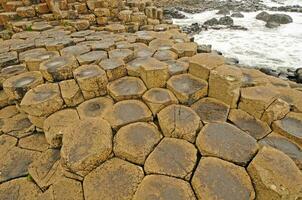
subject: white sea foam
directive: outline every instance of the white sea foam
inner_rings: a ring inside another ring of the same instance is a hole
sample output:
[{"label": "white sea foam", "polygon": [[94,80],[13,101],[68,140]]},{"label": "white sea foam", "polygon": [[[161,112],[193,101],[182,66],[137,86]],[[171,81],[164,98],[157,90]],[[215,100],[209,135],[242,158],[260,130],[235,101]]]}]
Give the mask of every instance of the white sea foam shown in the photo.
[{"label": "white sea foam", "polygon": [[[248,31],[232,30],[227,29],[221,30],[215,30],[203,31],[198,35],[195,36],[195,41],[201,44],[211,44],[213,48],[222,52],[225,56],[239,59],[240,63],[246,65],[254,67],[267,67],[275,69],[280,67],[293,68],[297,68],[302,67],[302,13],[285,13],[292,17],[294,22],[289,24],[283,25],[275,29],[270,29],[265,27],[265,22],[255,19],[255,16],[260,12],[252,12],[250,13],[242,13],[246,16],[243,18],[234,18],[234,25],[241,25],[249,29]],[[180,25],[188,25],[196,22],[201,23],[214,17],[222,17],[215,14],[218,11],[208,11],[198,14],[184,14],[189,18],[185,19],[175,19],[174,22]]]}]

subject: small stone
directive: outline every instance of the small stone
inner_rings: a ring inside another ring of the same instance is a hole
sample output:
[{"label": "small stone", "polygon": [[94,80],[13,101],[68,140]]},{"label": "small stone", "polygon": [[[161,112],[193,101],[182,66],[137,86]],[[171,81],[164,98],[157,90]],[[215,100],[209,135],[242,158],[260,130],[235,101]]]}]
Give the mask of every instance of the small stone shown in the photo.
[{"label": "small stone", "polygon": [[217,158],[210,157],[206,157],[201,159],[194,174],[192,181],[192,185],[199,200],[200,199],[218,199],[247,200],[251,200],[255,199],[255,194],[254,189],[252,183],[248,174],[243,167],[238,166],[234,164]]},{"label": "small stone", "polygon": [[148,107],[143,103],[141,101],[135,100],[125,100],[117,103],[109,110],[107,112],[105,116],[105,118],[111,125],[113,129],[117,129],[128,124],[136,122],[147,122],[151,120],[152,120],[152,114]]},{"label": "small stone", "polygon": [[244,166],[251,160],[258,150],[258,146],[255,139],[231,124],[225,123],[211,123],[204,126],[204,127],[199,134],[196,141],[196,145],[203,156],[213,156]]},{"label": "small stone", "polygon": [[22,110],[30,115],[39,117],[42,116],[48,116],[62,108],[63,104],[63,100],[60,93],[59,87],[57,84],[53,83],[47,83],[49,84],[44,84],[40,85],[26,93],[20,104],[20,106],[21,110]]},{"label": "small stone", "polygon": [[208,53],[204,53],[202,54],[198,54],[190,58],[189,59],[189,73],[195,76],[204,80],[208,80],[211,70],[212,70],[219,66],[224,64],[225,62],[224,57],[214,54]]},{"label": "small stone", "polygon": [[168,80],[169,76],[168,67],[166,63],[158,61],[157,59],[151,58],[147,60],[145,60],[145,62],[141,64],[140,69],[140,76],[146,85],[148,89],[152,88],[163,87],[166,85],[166,81]]},{"label": "small stone", "polygon": [[113,107],[114,101],[109,97],[101,97],[92,99],[89,100],[84,102],[77,107],[77,110],[79,115],[81,119],[90,118],[104,118],[106,113]]},{"label": "small stone", "polygon": [[[103,199],[119,199],[128,200],[132,199],[135,192],[139,184],[142,180],[144,176],[144,173],[141,167],[135,165],[125,161],[117,158],[114,158],[107,161],[99,167],[86,176],[83,183],[84,192],[86,200]],[[103,191],[100,193],[99,191]]]},{"label": "small stone", "polygon": [[125,77],[121,78],[109,83],[107,86],[108,91],[115,101],[118,101],[130,99],[134,99],[141,98],[144,93],[147,89],[144,84],[142,80],[138,78],[134,77]]},{"label": "small stone", "polygon": [[134,196],[133,200],[151,199],[172,200],[170,199],[191,200],[196,200],[196,198],[192,189],[189,183],[183,180],[167,176],[161,175],[147,175],[149,176],[145,176],[143,180],[139,186]]},{"label": "small stone", "polygon": [[52,148],[57,148],[61,147],[62,143],[62,139],[65,134],[69,131],[68,126],[68,124],[78,121],[79,121],[79,117],[77,111],[74,109],[65,109],[54,113],[47,118],[44,123],[43,130],[44,130],[46,139],[49,144]]},{"label": "small stone", "polygon": [[0,172],[1,170],[0,179],[0,183],[8,181],[22,176],[26,176],[28,173],[27,168],[28,170],[28,166],[41,154],[39,152],[31,151],[15,147],[8,151],[7,154],[2,157],[2,160],[0,164]]},{"label": "small stone", "polygon": [[169,137],[184,139],[192,143],[194,143],[197,133],[197,132],[202,125],[200,122],[200,118],[199,117],[191,108],[181,105],[175,105],[175,104],[167,107],[160,111],[157,115],[160,126],[164,136]]},{"label": "small stone", "polygon": [[100,61],[108,58],[107,53],[108,52],[102,51],[93,51],[77,56],[77,59],[81,66],[82,65],[94,63],[96,63],[100,62]]},{"label": "small stone", "polygon": [[270,127],[265,123],[260,120],[255,118],[247,113],[239,109],[232,109],[230,112],[228,119],[237,126],[237,127],[246,132],[251,136],[258,140],[264,137],[270,133],[271,131]]},{"label": "small stone", "polygon": [[3,86],[5,92],[9,98],[9,99],[14,100],[21,100],[28,91],[33,88],[44,83],[44,82],[43,78],[40,72],[27,72],[20,74],[9,78],[4,81]]},{"label": "small stone", "polygon": [[162,136],[157,127],[148,123],[142,122],[136,122],[138,123],[133,123],[125,126],[120,129],[117,133],[114,138],[114,151],[115,155],[119,157],[140,165],[144,164],[147,157],[159,142]]},{"label": "small stone", "polygon": [[107,76],[105,71],[101,69],[98,65],[84,65],[74,70],[73,74],[81,90],[84,97],[84,99],[90,99],[98,96],[105,95],[107,92],[106,86],[108,82]]},{"label": "small stone", "polygon": [[243,76],[241,71],[236,67],[225,65],[213,69],[210,73],[209,84],[209,97],[215,98],[222,101],[227,104],[232,108],[237,108],[237,101],[239,100],[240,92],[240,88],[242,84],[242,82]]},{"label": "small stone", "polygon": [[[67,170],[82,176],[84,176],[97,167],[103,162],[107,160],[112,151],[112,141],[113,137],[111,128],[108,122],[104,120],[100,119],[86,118],[88,119],[82,119],[79,121],[75,121],[68,124],[69,131],[64,134],[62,145],[61,154],[62,164]],[[93,188],[95,192],[95,187],[93,187]],[[89,137],[86,136],[89,135]]]},{"label": "small stone", "polygon": [[161,88],[153,88],[149,90],[148,90],[142,97],[144,101],[148,106],[152,112],[154,116],[164,108],[169,105],[174,104],[178,104],[178,100],[170,90]]},{"label": "small stone", "polygon": [[109,58],[111,59],[106,59],[101,61],[99,64],[103,70],[105,70],[109,81],[112,81],[118,79],[127,75],[127,70],[125,66],[125,62],[120,58]]},{"label": "small stone", "polygon": [[202,121],[202,122],[206,123],[225,122],[227,120],[230,108],[228,105],[216,99],[207,97],[209,98],[203,98],[191,105],[191,107],[199,116]]},{"label": "small stone", "polygon": [[173,51],[178,54],[178,57],[191,57],[195,55],[196,53],[197,55],[197,44],[192,42],[185,42],[183,43],[177,43],[172,46],[172,51]]},{"label": "small stone", "polygon": [[78,85],[74,79],[72,79],[70,80],[61,81],[59,84],[59,86],[61,91],[62,97],[66,105],[70,107],[73,107],[83,102],[84,100],[84,98],[79,86]]},{"label": "small stone", "polygon": [[73,76],[73,70],[77,68],[78,64],[75,58],[71,56],[62,56],[58,57],[55,57],[45,61],[40,64],[40,70],[44,78],[49,81],[52,82],[60,81],[72,78]]},{"label": "small stone", "polygon": [[180,178],[184,179],[189,180],[193,172],[193,169],[197,160],[197,150],[194,145],[184,140],[172,138],[164,138],[156,147],[152,153],[148,157],[144,166],[145,172],[148,174],[152,173],[166,175]]},{"label": "small stone", "polygon": [[167,88],[171,90],[182,104],[187,104],[191,105],[192,104],[201,98],[207,95],[208,90],[208,86],[207,82],[201,79],[195,77],[189,74],[180,74],[182,75],[177,75],[173,76],[168,80],[167,84]]},{"label": "small stone", "polygon": [[272,127],[274,131],[302,145],[302,114],[300,113],[291,112],[285,116],[283,119],[273,122]]},{"label": "small stone", "polygon": [[287,155],[280,151],[270,147],[263,147],[258,153],[249,165],[247,170],[252,180],[256,193],[257,199],[298,199],[302,197],[301,190],[302,192],[302,174],[298,167],[295,164]]}]

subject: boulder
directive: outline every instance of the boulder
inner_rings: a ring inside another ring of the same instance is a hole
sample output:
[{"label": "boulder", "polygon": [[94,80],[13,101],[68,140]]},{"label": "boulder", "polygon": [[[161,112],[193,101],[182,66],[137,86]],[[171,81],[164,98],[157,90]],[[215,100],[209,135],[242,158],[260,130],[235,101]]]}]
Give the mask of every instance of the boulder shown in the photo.
[{"label": "boulder", "polygon": [[229,15],[230,14],[230,10],[226,8],[223,8],[221,9],[215,14],[220,15]]},{"label": "boulder", "polygon": [[233,125],[223,122],[225,123],[212,123],[205,125],[203,129],[200,132],[196,140],[196,145],[203,156],[213,156],[244,166],[251,160],[258,150],[258,146],[256,140],[243,131]]},{"label": "boulder", "polygon": [[270,14],[264,11],[263,11],[261,12],[258,14],[257,13],[256,19],[261,20],[266,22],[266,20],[267,22],[270,16]]},{"label": "boulder", "polygon": [[280,24],[276,22],[272,21],[268,21],[265,26],[268,28],[276,28],[280,26]]},{"label": "boulder", "polygon": [[116,158],[112,158],[104,163],[87,175],[84,179],[83,185],[85,198],[86,200],[103,199],[123,199],[128,200],[132,199],[135,192],[138,186],[144,177],[144,173],[142,168],[138,166],[123,160]]},{"label": "boulder", "polygon": [[147,174],[159,174],[171,176],[176,177],[183,179],[190,180],[195,165],[197,160],[197,150],[194,145],[186,141],[181,139],[169,138],[164,138],[155,148],[153,152],[149,155],[144,165],[144,169]]},{"label": "boulder", "polygon": [[140,165],[144,165],[146,159],[149,154],[153,151],[155,147],[159,142],[161,140],[162,136],[157,127],[151,124],[143,122],[136,122],[138,123],[133,123],[125,126],[120,129],[116,134],[114,138],[114,152],[116,156],[129,161]]},{"label": "boulder", "polygon": [[132,200],[136,200],[149,199],[155,198],[163,200],[179,199],[188,200],[196,200],[196,198],[192,189],[189,183],[183,180],[167,176],[161,175],[147,175],[143,180],[139,186]]},{"label": "boulder", "polygon": [[181,105],[175,105],[175,104],[166,107],[157,114],[158,121],[164,136],[169,137],[175,138],[184,139],[192,143],[194,143],[197,133],[197,132],[202,125],[199,117],[191,108]]},{"label": "boulder", "polygon": [[270,147],[263,147],[251,162],[247,168],[247,170],[252,180],[253,184],[255,188],[257,199],[298,199],[302,197],[301,190],[302,192],[302,174],[298,167],[295,164],[287,155],[280,151]]},{"label": "boulder", "polygon": [[200,160],[192,179],[192,185],[198,199],[215,199],[250,200],[255,200],[255,194],[253,186],[250,178],[248,174],[244,168],[223,160],[217,158],[211,157],[205,157]]},{"label": "boulder", "polygon": [[220,26],[221,25],[230,26],[234,25],[234,22],[232,18],[228,16],[223,16],[225,17],[221,17],[218,22]]},{"label": "boulder", "polygon": [[271,23],[273,22],[279,24],[285,24],[292,23],[293,21],[293,20],[290,16],[285,14],[281,14],[277,13],[278,14],[271,14],[268,19],[267,22]]},{"label": "boulder", "polygon": [[214,26],[219,24],[219,21],[215,18],[211,18],[213,19],[210,19],[204,22],[203,24],[209,26]]},{"label": "boulder", "polygon": [[238,18],[244,18],[244,15],[240,12],[235,12],[233,13],[232,13],[231,17]]}]

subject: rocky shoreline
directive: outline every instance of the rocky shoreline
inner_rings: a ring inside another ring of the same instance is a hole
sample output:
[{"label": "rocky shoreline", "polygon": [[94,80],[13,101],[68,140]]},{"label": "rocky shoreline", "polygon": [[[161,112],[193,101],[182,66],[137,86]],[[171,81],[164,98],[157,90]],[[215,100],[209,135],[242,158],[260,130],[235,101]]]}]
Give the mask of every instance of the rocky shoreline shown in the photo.
[{"label": "rocky shoreline", "polygon": [[94,0],[72,2],[51,0],[45,2],[1,1],[0,23],[6,28],[0,42],[0,186],[0,200],[155,200],[200,200],[223,199],[256,200],[293,200],[302,198],[302,88],[300,84],[267,75],[255,69],[235,67],[237,60],[224,58],[219,52],[212,51],[210,46],[200,46],[177,26],[163,16],[164,11],[150,1]]}]

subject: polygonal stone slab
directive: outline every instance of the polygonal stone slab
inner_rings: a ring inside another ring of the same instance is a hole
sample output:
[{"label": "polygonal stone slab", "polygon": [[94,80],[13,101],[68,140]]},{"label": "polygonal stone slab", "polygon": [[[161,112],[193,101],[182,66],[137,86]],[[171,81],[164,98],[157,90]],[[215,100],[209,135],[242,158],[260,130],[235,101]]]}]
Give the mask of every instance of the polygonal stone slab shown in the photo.
[{"label": "polygonal stone slab", "polygon": [[165,175],[172,176],[183,179],[189,180],[192,174],[195,165],[197,160],[197,150],[194,145],[184,140],[172,138],[164,138],[156,147],[152,153],[148,157],[145,163],[144,168],[146,173],[148,174],[152,173]]},{"label": "polygonal stone slab", "polygon": [[68,37],[64,36],[60,37],[58,37],[53,40],[49,41],[45,43],[45,46],[48,51],[58,51],[68,46],[74,45],[74,43],[72,39]]},{"label": "polygonal stone slab", "polygon": [[165,61],[168,65],[168,69],[171,76],[179,74],[186,73],[188,71],[189,65],[188,63],[182,61],[176,60],[167,60],[169,61]]},{"label": "polygonal stone slab", "polygon": [[28,118],[28,116],[24,113],[20,113],[8,118],[6,118],[2,120],[3,126],[2,124],[1,130],[2,132],[15,137],[20,138],[24,137],[31,134],[34,130],[34,127]]},{"label": "polygonal stone slab", "polygon": [[225,64],[224,57],[222,56],[210,53],[204,53],[202,54],[198,54],[190,58],[189,59],[189,73],[195,76],[204,80],[208,80],[210,73],[210,71],[221,65]]},{"label": "polygonal stone slab", "polygon": [[59,87],[58,85],[54,83],[49,83],[51,84],[43,84],[33,89],[26,93],[20,104],[21,109],[25,112],[33,116],[37,116],[38,117],[43,116],[47,116],[55,112],[60,109],[63,105],[63,100],[60,93]]},{"label": "polygonal stone slab", "polygon": [[[39,71],[40,67],[40,64],[45,61],[52,58],[60,56],[59,55],[59,53],[55,51],[45,51],[45,49],[41,48],[43,49],[38,51],[38,50],[30,52],[29,52],[26,54],[24,59],[27,67],[29,71]],[[40,47],[39,49],[41,49]]]},{"label": "polygonal stone slab", "polygon": [[156,40],[152,40],[149,44],[149,47],[155,50],[167,50],[171,49],[174,43],[172,40],[166,39],[154,39]]},{"label": "polygonal stone slab", "polygon": [[20,178],[4,183],[0,185],[0,199],[7,200],[13,200],[17,199],[24,200],[32,200],[37,199],[38,195],[42,194],[39,188],[35,183],[29,180],[27,179],[29,178],[23,177],[25,178]]},{"label": "polygonal stone slab", "polygon": [[8,66],[4,68],[1,69],[0,74],[0,86],[3,86],[3,82],[7,79],[14,76],[27,72],[27,70],[26,65],[22,64],[20,65],[16,65]]},{"label": "polygonal stone slab", "polygon": [[47,52],[45,48],[36,48],[32,49],[22,52],[19,53],[19,58],[20,62],[24,62],[26,57],[34,57],[34,55],[40,54],[42,52]]},{"label": "polygonal stone slab", "polygon": [[18,53],[14,51],[13,52],[9,52],[3,53],[0,54],[0,67],[10,66],[11,65],[18,64],[19,60],[18,59]]},{"label": "polygonal stone slab", "polygon": [[198,100],[198,101],[191,105],[191,107],[199,116],[204,123],[223,122],[225,122],[227,119],[229,113],[230,107],[226,104],[220,101],[213,98],[205,98]]},{"label": "polygonal stone slab", "polygon": [[31,163],[28,169],[30,175],[38,186],[43,190],[44,190],[53,183],[55,182],[56,175],[60,157],[60,150],[56,149],[49,149],[47,150],[41,154],[41,156]]},{"label": "polygonal stone slab", "polygon": [[104,118],[106,113],[108,112],[108,110],[112,109],[114,102],[110,97],[101,97],[92,99],[89,100],[84,102],[77,107],[77,110],[79,115],[81,119],[88,118]]},{"label": "polygonal stone slab", "polygon": [[122,77],[127,75],[127,71],[125,66],[125,62],[120,58],[109,58],[111,59],[106,59],[101,61],[99,64],[101,67],[101,68],[105,70],[109,81],[115,80]]},{"label": "polygonal stone slab", "polygon": [[207,95],[208,90],[208,86],[207,82],[201,79],[195,77],[189,74],[180,74],[182,75],[177,75],[173,76],[168,80],[167,84],[167,88],[171,90],[176,96],[181,103],[190,105],[195,102],[199,99]]},{"label": "polygonal stone slab", "polygon": [[83,184],[84,192],[86,200],[103,199],[112,199],[131,200],[139,184],[142,180],[144,176],[144,173],[141,167],[135,165],[125,161],[117,158],[114,158],[107,161],[89,174],[85,178]]},{"label": "polygonal stone slab", "polygon": [[273,148],[269,147],[263,147],[258,153],[248,166],[247,170],[251,178],[256,191],[257,199],[297,199],[301,198],[302,184],[302,173],[292,160],[288,156],[282,152]]},{"label": "polygonal stone slab", "polygon": [[271,86],[258,86],[254,87],[242,88],[241,91],[240,101],[238,105],[238,108],[245,111],[246,112],[259,119],[260,119],[263,114],[268,107],[273,103],[278,95],[279,95],[275,88]]},{"label": "polygonal stone slab", "polygon": [[300,113],[291,112],[287,114],[286,117],[280,120],[273,122],[272,126],[274,131],[302,145],[302,131],[301,133],[302,127],[302,114]]},{"label": "polygonal stone slab", "polygon": [[178,57],[178,56],[175,52],[168,50],[159,50],[161,51],[157,51],[153,56],[155,58],[159,60],[160,61],[176,60]]},{"label": "polygonal stone slab", "polygon": [[126,49],[117,49],[109,51],[109,58],[118,58],[122,59],[125,63],[127,63],[134,59],[134,54],[132,50]]},{"label": "polygonal stone slab", "polygon": [[215,98],[227,104],[232,108],[237,108],[237,103],[240,96],[240,88],[242,84],[243,76],[242,72],[236,67],[233,66],[223,65],[214,69],[210,72],[209,85],[209,97]]},{"label": "polygonal stone slab", "polygon": [[278,98],[265,110],[261,118],[261,121],[263,121],[267,123],[269,125],[273,124],[271,123],[277,120],[280,120],[286,116],[290,111],[290,106],[287,102],[283,100]]},{"label": "polygonal stone slab", "polygon": [[221,158],[225,160],[230,161],[243,166],[247,164],[253,157],[256,153],[258,149],[257,143],[255,139],[239,129],[232,125],[227,123],[212,123],[205,125],[199,134],[196,140],[196,145],[201,153],[202,155],[209,156],[213,156]]},{"label": "polygonal stone slab", "polygon": [[74,70],[74,76],[82,91],[82,93],[85,99],[90,99],[98,96],[105,95],[107,92],[107,88],[106,88],[108,81],[105,71],[101,69],[98,65],[84,65]]},{"label": "polygonal stone slab", "polygon": [[80,64],[81,65],[90,64],[95,62],[96,63],[100,62],[100,61],[108,58],[107,52],[105,51],[93,51],[77,56],[77,59]]},{"label": "polygonal stone slab", "polygon": [[40,64],[40,70],[42,74],[45,79],[51,82],[64,80],[69,79],[73,77],[73,70],[77,68],[78,64],[75,58],[71,56],[62,56],[58,57],[55,57],[45,61]]},{"label": "polygonal stone slab", "polygon": [[116,47],[115,43],[113,42],[115,41],[108,40],[104,40],[102,41],[98,41],[94,42],[91,46],[93,51],[94,50],[100,50],[107,51],[107,52],[115,49]]},{"label": "polygonal stone slab", "polygon": [[8,152],[17,145],[17,143],[18,139],[14,137],[8,135],[2,134],[4,135],[0,135],[0,157],[3,158],[7,153]]},{"label": "polygonal stone slab", "polygon": [[107,86],[108,91],[115,101],[119,101],[123,100],[140,98],[144,93],[147,89],[144,84],[142,80],[138,78],[134,77],[127,77],[129,76],[121,78],[109,83]]},{"label": "polygonal stone slab", "polygon": [[261,139],[262,138],[269,134],[271,131],[270,127],[265,123],[257,119],[245,112],[239,109],[232,109],[230,112],[228,119],[237,126],[237,127],[246,132],[257,140]]},{"label": "polygonal stone slab", "polygon": [[143,95],[143,98],[144,102],[148,105],[153,114],[154,115],[155,115],[164,108],[169,105],[173,104],[177,104],[178,102],[177,98],[174,95],[170,90],[161,88],[153,88],[149,90]]},{"label": "polygonal stone slab", "polygon": [[158,60],[154,58],[151,58],[144,61],[140,66],[140,76],[146,85],[148,89],[153,88],[160,87],[164,87],[166,84],[167,79],[168,81],[169,76],[168,67],[166,63],[158,61]]},{"label": "polygonal stone slab", "polygon": [[43,77],[42,76],[40,72],[27,72],[20,74],[9,78],[4,81],[3,86],[4,90],[8,97],[12,100],[19,100],[23,98],[27,91],[39,85],[44,83]]},{"label": "polygonal stone slab", "polygon": [[70,107],[76,106],[84,101],[84,98],[79,86],[78,86],[77,82],[73,79],[69,79],[71,80],[60,81],[59,86],[61,91],[62,97],[66,105]]},{"label": "polygonal stone slab", "polygon": [[23,176],[26,176],[28,173],[28,167],[40,154],[39,152],[26,150],[25,149],[21,149],[17,147],[13,147],[10,151],[9,150],[5,156],[1,158],[0,169],[1,172],[0,177],[0,183]]},{"label": "polygonal stone slab", "polygon": [[84,54],[90,51],[91,50],[90,47],[83,45],[77,45],[73,46],[67,47],[61,50],[60,49],[60,54],[63,56],[78,56],[82,54]]},{"label": "polygonal stone slab", "polygon": [[194,174],[192,181],[192,185],[194,190],[197,195],[198,199],[214,199],[237,200],[252,200],[255,198],[255,194],[254,189],[249,176],[243,167],[240,167],[232,163],[216,158],[208,157],[201,159]]},{"label": "polygonal stone slab", "polygon": [[172,46],[172,51],[173,51],[178,54],[179,57],[190,57],[194,56],[197,52],[197,44],[193,42],[186,42],[182,43],[177,43]]},{"label": "polygonal stone slab", "polygon": [[64,135],[68,133],[69,129],[67,128],[69,124],[80,120],[77,111],[74,109],[65,109],[54,113],[47,118],[44,122],[44,124],[43,129],[45,133],[45,137],[47,141],[51,147],[56,148],[61,147],[62,143],[62,139]]},{"label": "polygonal stone slab", "polygon": [[184,139],[192,143],[194,143],[196,136],[197,132],[202,125],[199,117],[191,108],[181,105],[170,105],[159,112],[157,115],[160,126],[164,136],[169,137]]},{"label": "polygonal stone slab", "polygon": [[20,139],[18,142],[18,145],[20,148],[27,149],[29,150],[42,152],[48,149],[49,148],[49,144],[47,142],[44,134],[42,133],[35,133],[31,135]]},{"label": "polygonal stone slab", "polygon": [[146,122],[152,120],[152,114],[151,112],[145,104],[140,101],[136,100],[125,100],[117,103],[111,108],[113,109],[108,110],[106,116],[105,114],[105,119],[111,124],[112,128],[117,129],[121,127],[122,126],[132,123],[141,121],[142,122]]},{"label": "polygonal stone slab", "polygon": [[287,138],[278,134],[273,132],[273,133],[264,138],[257,142],[261,145],[259,146],[270,146],[281,151],[290,157],[296,164],[299,168],[301,171],[302,167],[302,148],[295,143],[291,141]]},{"label": "polygonal stone slab", "polygon": [[183,180],[167,176],[159,175],[147,175],[143,180],[139,186],[134,196],[133,200],[139,200],[146,199],[144,200],[154,199],[169,200],[173,199],[186,200],[196,200],[196,198],[192,189],[189,183]]},{"label": "polygonal stone slab", "polygon": [[67,134],[64,134],[62,147],[61,152],[62,164],[67,170],[77,174],[83,176],[87,175],[90,171],[94,169],[98,166],[108,158],[112,151],[112,141],[113,137],[111,128],[108,122],[101,119],[96,119],[88,118],[68,124],[70,129]]},{"label": "polygonal stone slab", "polygon": [[126,68],[129,76],[135,76],[139,77],[140,75],[140,66],[145,63],[152,62],[153,59],[154,61],[154,58],[137,58],[131,61],[126,64]]},{"label": "polygonal stone slab", "polygon": [[159,131],[155,126],[148,123],[142,122],[136,122],[138,123],[133,123],[123,127],[119,130],[115,136],[114,141],[114,151],[115,155],[119,157],[127,160],[137,164],[143,165],[145,162],[145,160],[150,153],[158,143],[162,137],[161,133]]}]

